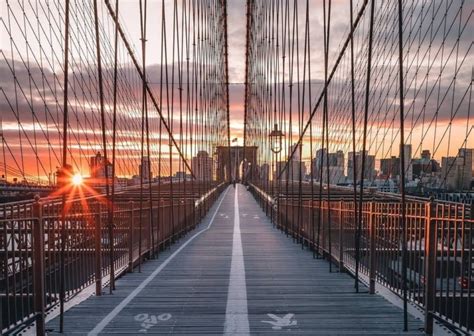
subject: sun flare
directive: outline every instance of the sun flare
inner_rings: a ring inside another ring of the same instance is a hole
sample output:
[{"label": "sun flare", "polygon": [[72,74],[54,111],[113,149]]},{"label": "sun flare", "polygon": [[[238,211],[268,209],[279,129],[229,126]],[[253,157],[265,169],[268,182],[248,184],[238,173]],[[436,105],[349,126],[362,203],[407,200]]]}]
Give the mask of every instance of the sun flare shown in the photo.
[{"label": "sun flare", "polygon": [[83,181],[83,176],[78,173],[74,175],[73,174],[72,180],[72,184],[76,186],[78,186],[82,185]]}]

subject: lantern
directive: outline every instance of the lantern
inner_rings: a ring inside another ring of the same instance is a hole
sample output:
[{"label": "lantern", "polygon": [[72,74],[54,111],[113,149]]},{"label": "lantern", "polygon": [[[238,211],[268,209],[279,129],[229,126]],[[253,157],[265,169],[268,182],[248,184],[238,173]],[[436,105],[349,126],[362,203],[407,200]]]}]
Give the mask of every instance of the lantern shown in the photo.
[{"label": "lantern", "polygon": [[280,152],[282,149],[282,137],[285,135],[278,128],[278,124],[274,123],[274,128],[272,131],[269,135],[270,139],[271,147],[272,152],[276,154]]}]

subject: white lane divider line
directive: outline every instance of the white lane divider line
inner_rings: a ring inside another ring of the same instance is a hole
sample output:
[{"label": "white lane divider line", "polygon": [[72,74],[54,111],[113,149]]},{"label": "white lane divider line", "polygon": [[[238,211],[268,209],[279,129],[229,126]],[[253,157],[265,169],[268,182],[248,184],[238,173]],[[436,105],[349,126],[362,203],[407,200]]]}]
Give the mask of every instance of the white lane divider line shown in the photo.
[{"label": "white lane divider line", "polygon": [[230,276],[226,310],[226,316],[224,330],[224,335],[237,335],[241,336],[246,335],[250,335],[248,317],[247,296],[245,270],[241,237],[239,213],[238,192],[239,185],[236,185],[235,194],[234,223],[232,256]]},{"label": "white lane divider line", "polygon": [[96,325],[94,329],[89,332],[88,335],[91,336],[99,335],[102,331],[124,308],[147,286],[167,265],[174,257],[178,254],[192,241],[198,236],[202,233],[208,230],[211,226],[229,189],[229,186],[220,200],[220,201],[210,221],[208,226],[203,229],[195,234],[191,237],[171,255],[156,269],[137,287],[122,301],[106,316]]}]

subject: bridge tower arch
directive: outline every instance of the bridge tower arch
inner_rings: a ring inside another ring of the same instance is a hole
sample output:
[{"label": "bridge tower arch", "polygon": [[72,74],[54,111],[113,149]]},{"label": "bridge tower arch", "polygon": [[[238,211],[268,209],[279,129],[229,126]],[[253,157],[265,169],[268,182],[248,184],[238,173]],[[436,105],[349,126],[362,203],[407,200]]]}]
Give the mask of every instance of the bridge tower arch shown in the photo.
[{"label": "bridge tower arch", "polygon": [[[256,159],[258,146],[231,146],[229,151],[229,146],[217,146],[217,162],[216,173],[217,181],[224,181],[236,179],[237,180],[244,180],[251,179],[255,174],[257,170],[257,163]],[[228,177],[230,171],[230,179]],[[230,163],[230,169],[228,168]]]}]

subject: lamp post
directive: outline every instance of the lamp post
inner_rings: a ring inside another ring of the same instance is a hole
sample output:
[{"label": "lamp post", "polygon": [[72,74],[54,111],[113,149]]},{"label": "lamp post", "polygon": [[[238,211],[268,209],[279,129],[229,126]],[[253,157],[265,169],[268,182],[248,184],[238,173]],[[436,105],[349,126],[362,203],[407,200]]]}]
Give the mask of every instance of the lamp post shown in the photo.
[{"label": "lamp post", "polygon": [[[277,175],[275,169],[276,165],[276,161],[278,153],[280,153],[282,149],[282,139],[284,135],[280,129],[279,130],[278,125],[276,122],[273,129],[269,135],[270,140],[271,150],[274,154],[275,157],[273,161],[273,165],[272,170],[275,175]],[[272,181],[272,195],[274,195],[275,176],[273,176]],[[271,214],[271,219],[273,223],[273,207],[272,205]],[[277,215],[278,213],[278,197],[276,197],[277,211]],[[279,195],[279,191],[278,189],[278,193]]]},{"label": "lamp post", "polygon": [[[232,179],[234,187],[235,188],[237,176],[238,174],[238,166],[237,168],[238,161],[238,157],[239,153],[237,145],[233,147],[235,148],[237,153],[236,154],[234,157],[235,158],[234,163],[234,168],[232,172],[234,175]],[[233,138],[232,141],[232,143],[234,143],[238,142],[238,138]],[[231,153],[231,151],[229,151],[229,156]],[[230,159],[229,160],[230,162]]]},{"label": "lamp post", "polygon": [[234,186],[237,181],[239,173],[239,149],[238,147],[234,147],[236,148],[235,165],[234,174],[235,172],[234,179]]}]

